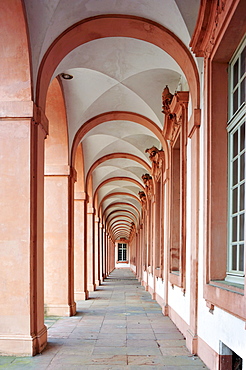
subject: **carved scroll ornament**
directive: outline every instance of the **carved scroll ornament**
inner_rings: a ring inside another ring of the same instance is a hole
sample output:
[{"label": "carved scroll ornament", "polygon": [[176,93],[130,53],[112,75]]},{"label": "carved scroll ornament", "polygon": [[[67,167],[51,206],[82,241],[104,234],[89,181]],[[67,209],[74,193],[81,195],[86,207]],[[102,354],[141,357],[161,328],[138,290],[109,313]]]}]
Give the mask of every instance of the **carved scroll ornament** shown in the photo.
[{"label": "carved scroll ornament", "polygon": [[168,87],[167,84],[163,91],[162,96],[162,112],[165,114],[169,114],[170,112],[170,105],[172,101],[173,97],[173,96],[170,92]]},{"label": "carved scroll ornament", "polygon": [[181,125],[180,120],[179,122],[175,113],[171,113],[166,117],[165,122],[164,136],[166,140],[171,140],[169,141],[173,142],[179,129]]},{"label": "carved scroll ornament", "polygon": [[151,176],[147,173],[143,175],[142,174],[142,178],[146,188],[146,193],[149,199],[151,199],[151,198],[153,194],[153,181]]},{"label": "carved scroll ornament", "polygon": [[152,174],[155,179],[157,182],[160,181],[161,176],[162,172],[164,169],[164,160],[165,160],[164,156],[164,152],[161,148],[161,151],[154,146],[144,151],[149,154],[149,157],[152,162]]},{"label": "carved scroll ornament", "polygon": [[146,195],[144,191],[139,191],[139,193],[138,193],[142,206],[143,209],[147,208],[146,207],[146,201],[147,203]]}]

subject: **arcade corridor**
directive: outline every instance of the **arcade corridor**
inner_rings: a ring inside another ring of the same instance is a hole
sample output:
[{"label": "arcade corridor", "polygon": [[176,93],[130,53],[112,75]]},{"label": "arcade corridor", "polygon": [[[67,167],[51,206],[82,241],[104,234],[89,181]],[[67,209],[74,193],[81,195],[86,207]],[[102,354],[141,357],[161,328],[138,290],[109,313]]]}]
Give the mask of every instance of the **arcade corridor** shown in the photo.
[{"label": "arcade corridor", "polygon": [[59,318],[51,317],[47,318],[45,322],[48,328],[48,345],[43,354],[28,358],[0,357],[0,369],[36,369],[40,370],[95,369],[135,369],[194,370],[207,369],[197,356],[192,356],[186,348],[184,337],[180,333],[168,317],[164,317],[159,306],[143,288],[129,269],[119,269],[113,271],[100,287],[90,295],[90,299],[79,302],[76,316]]},{"label": "arcade corridor", "polygon": [[246,0],[0,0],[0,9],[0,307],[0,368],[31,369],[110,368],[134,368],[199,369],[205,366],[211,370],[246,370],[246,135]]}]

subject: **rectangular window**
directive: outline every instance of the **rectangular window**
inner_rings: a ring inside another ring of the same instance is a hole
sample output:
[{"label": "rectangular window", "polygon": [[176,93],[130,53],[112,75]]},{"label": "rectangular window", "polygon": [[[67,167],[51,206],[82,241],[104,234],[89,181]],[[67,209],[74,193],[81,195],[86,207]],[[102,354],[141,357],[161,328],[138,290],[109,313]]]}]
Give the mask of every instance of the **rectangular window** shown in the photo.
[{"label": "rectangular window", "polygon": [[228,175],[228,186],[229,204],[228,208],[229,212],[228,217],[228,257],[227,276],[226,280],[236,283],[243,283],[244,271],[245,215],[245,116],[246,112],[245,103],[246,75],[245,63],[246,53],[246,41],[241,46],[230,64],[229,103],[229,115],[230,119],[227,126],[228,134],[228,146],[229,150],[228,155]]},{"label": "rectangular window", "polygon": [[180,223],[181,219],[181,184],[182,186],[181,177],[181,166],[180,139],[180,135],[179,135],[172,149],[172,187],[171,200],[172,204],[171,211],[172,209],[171,228],[171,239],[170,262],[170,266],[171,272],[180,273],[180,253],[181,231],[181,227]]},{"label": "rectangular window", "polygon": [[118,246],[118,261],[125,262],[123,261],[127,261],[127,244],[123,243],[119,243]]}]

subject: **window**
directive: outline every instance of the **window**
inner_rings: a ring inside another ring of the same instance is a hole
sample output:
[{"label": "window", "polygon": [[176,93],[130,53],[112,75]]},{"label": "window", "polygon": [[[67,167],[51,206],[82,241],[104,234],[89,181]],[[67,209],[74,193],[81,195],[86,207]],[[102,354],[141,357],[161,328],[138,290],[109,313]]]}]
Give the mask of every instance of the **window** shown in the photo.
[{"label": "window", "polygon": [[124,262],[127,261],[127,244],[123,243],[119,243],[118,246],[118,261]]},{"label": "window", "polygon": [[[170,140],[171,152],[171,190],[170,219],[170,233],[169,280],[171,284],[179,286],[185,293],[186,275],[186,203],[187,167],[187,132],[188,112],[189,92],[183,91],[178,91],[173,97],[165,118],[164,129],[164,137],[168,140]],[[167,109],[167,105],[163,107]],[[163,97],[165,98],[164,92]]]},{"label": "window", "polygon": [[229,120],[227,128],[228,134],[228,167],[228,191],[229,195],[228,218],[228,251],[227,274],[226,280],[236,283],[243,283],[244,271],[244,253],[245,231],[245,115],[246,111],[245,104],[246,74],[245,62],[246,58],[246,41],[241,46],[230,64],[230,73],[229,71],[230,80],[229,84],[230,88],[229,95]]},{"label": "window", "polygon": [[172,150],[172,194],[171,199],[172,205],[171,210],[172,214],[171,218],[172,222],[171,243],[170,258],[170,268],[171,272],[175,272],[179,274],[180,272],[180,248],[181,234],[180,236],[181,230],[180,224],[181,216],[180,218],[181,210],[181,200],[180,196],[182,189],[180,189],[182,184],[180,179],[181,177],[181,172],[180,149],[180,135],[179,135],[175,144]]}]

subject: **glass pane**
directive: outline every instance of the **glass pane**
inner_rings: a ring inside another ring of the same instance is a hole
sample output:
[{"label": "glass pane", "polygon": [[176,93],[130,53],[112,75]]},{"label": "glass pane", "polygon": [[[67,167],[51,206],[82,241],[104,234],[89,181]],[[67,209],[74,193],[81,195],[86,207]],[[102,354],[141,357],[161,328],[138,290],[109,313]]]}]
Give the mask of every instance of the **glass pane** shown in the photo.
[{"label": "glass pane", "polygon": [[238,87],[233,94],[233,114],[237,111],[238,107]]},{"label": "glass pane", "polygon": [[237,245],[233,245],[232,248],[232,270],[237,270]]},{"label": "glass pane", "polygon": [[243,153],[240,157],[240,181],[244,180],[245,178],[245,153]]},{"label": "glass pane", "polygon": [[245,147],[245,122],[244,122],[241,127],[240,130],[240,151],[242,151]]},{"label": "glass pane", "polygon": [[238,64],[239,66],[238,59],[234,65],[233,70],[233,88],[235,87],[238,82]]},{"label": "glass pane", "polygon": [[238,153],[238,131],[236,131],[233,135],[233,157],[235,157]]},{"label": "glass pane", "polygon": [[241,57],[241,72],[240,76],[242,77],[246,71],[246,47],[245,47],[242,52]]},{"label": "glass pane", "polygon": [[233,242],[237,241],[237,216],[236,216],[232,218],[232,240]]},{"label": "glass pane", "polygon": [[238,202],[237,204],[238,198],[238,188],[235,188],[233,191],[233,201],[232,208],[232,212],[235,213],[238,211]]},{"label": "glass pane", "polygon": [[237,184],[238,182],[238,159],[236,159],[233,163],[233,185]]},{"label": "glass pane", "polygon": [[241,94],[240,101],[240,105],[241,105],[245,102],[246,88],[246,78],[244,78],[241,83],[240,86],[240,96]]},{"label": "glass pane", "polygon": [[242,184],[240,187],[240,211],[244,210],[245,208],[245,184]]},{"label": "glass pane", "polygon": [[244,271],[244,246],[243,244],[239,246],[239,271]]},{"label": "glass pane", "polygon": [[126,261],[126,250],[124,248],[123,253],[123,261]]},{"label": "glass pane", "polygon": [[244,241],[244,214],[241,214],[240,217],[240,233],[239,238],[240,236],[240,241]]}]

